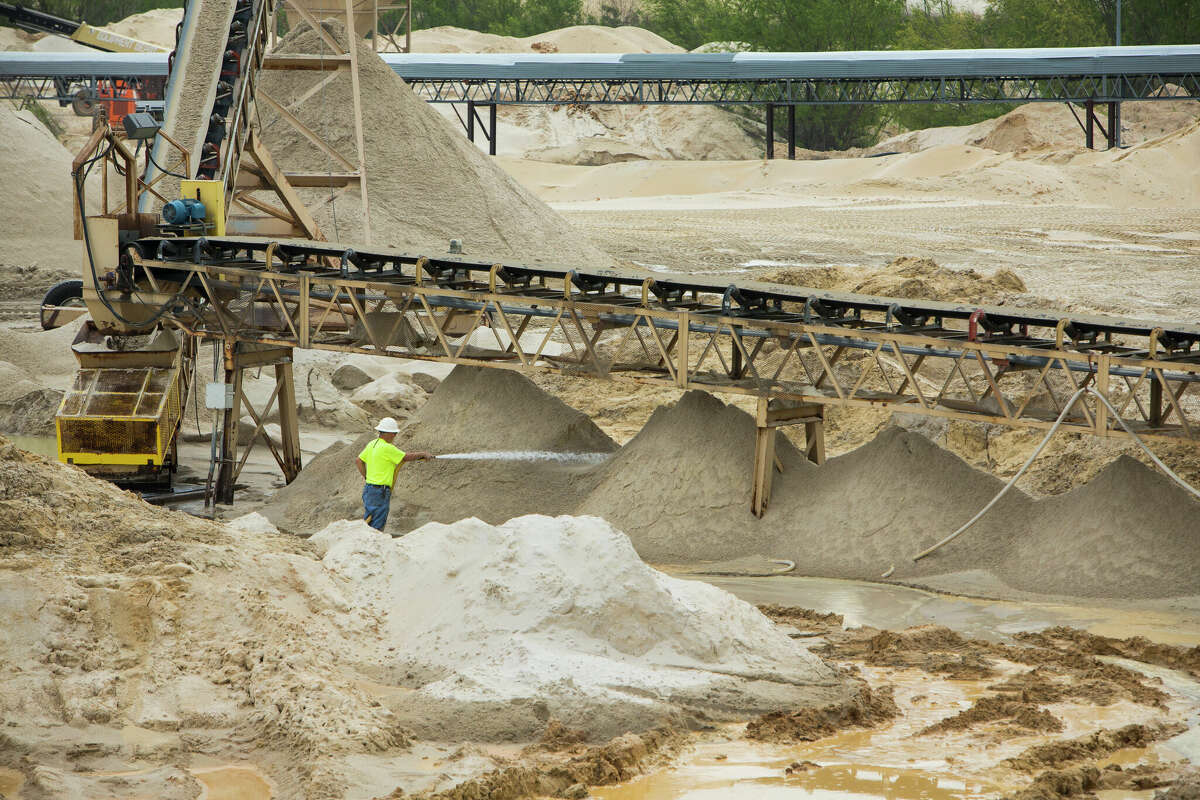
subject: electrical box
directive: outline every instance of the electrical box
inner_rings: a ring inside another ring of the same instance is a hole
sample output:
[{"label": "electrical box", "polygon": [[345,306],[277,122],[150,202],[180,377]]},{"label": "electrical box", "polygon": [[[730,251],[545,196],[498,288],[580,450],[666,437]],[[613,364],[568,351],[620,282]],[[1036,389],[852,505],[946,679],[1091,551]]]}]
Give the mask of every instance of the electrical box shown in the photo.
[{"label": "electrical box", "polygon": [[233,408],[234,394],[234,385],[221,382],[208,382],[205,387],[205,405],[208,410],[224,410]]},{"label": "electrical box", "polygon": [[155,138],[160,126],[151,113],[143,112],[137,112],[124,116],[123,123],[127,139],[134,140],[145,140]]}]

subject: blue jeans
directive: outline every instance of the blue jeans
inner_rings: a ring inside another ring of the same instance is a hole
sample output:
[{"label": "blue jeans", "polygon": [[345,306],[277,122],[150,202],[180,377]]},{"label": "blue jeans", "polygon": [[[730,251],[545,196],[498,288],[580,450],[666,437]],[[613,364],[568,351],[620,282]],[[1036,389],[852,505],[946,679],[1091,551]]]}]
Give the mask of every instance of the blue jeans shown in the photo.
[{"label": "blue jeans", "polygon": [[366,483],[363,488],[362,498],[364,509],[363,519],[372,527],[380,531],[384,530],[390,508],[391,487]]}]

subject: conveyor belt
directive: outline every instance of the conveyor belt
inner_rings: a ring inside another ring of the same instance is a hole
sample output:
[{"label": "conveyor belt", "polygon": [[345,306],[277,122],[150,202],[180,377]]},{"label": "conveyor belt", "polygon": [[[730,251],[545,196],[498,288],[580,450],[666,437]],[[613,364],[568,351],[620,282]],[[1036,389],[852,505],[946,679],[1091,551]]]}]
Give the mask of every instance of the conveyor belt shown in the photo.
[{"label": "conveyor belt", "polygon": [[[1158,343],[1181,347],[1200,342],[1200,325],[1093,314],[1066,314],[1045,310],[884,297],[743,280],[731,283],[719,279],[659,272],[504,264],[497,272],[501,282],[518,288],[542,279],[565,281],[569,276],[573,291],[584,301],[593,296],[605,297],[646,286],[657,306],[665,309],[696,305],[695,295],[719,296],[722,302],[706,304],[727,316],[853,325],[864,313],[874,313],[901,325],[903,320],[974,321],[982,335],[1009,334],[1021,328],[1055,329],[1062,323],[1069,339],[1098,335],[1148,337],[1157,330]],[[346,267],[343,277],[381,282],[413,283],[416,263],[423,263],[423,280],[451,287],[486,286],[494,263],[444,256],[432,258],[383,248],[356,250],[342,244],[243,237],[198,239],[146,238],[136,244],[147,258],[233,264],[260,269],[265,267],[264,254],[273,243],[275,267],[323,274],[329,271],[303,261],[324,256],[342,261]]]}]

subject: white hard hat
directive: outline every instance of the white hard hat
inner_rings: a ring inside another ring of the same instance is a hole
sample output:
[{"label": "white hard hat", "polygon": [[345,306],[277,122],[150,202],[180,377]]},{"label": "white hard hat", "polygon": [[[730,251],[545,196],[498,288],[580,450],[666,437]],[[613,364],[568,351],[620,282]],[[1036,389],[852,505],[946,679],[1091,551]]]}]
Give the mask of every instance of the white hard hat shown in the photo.
[{"label": "white hard hat", "polygon": [[399,433],[400,429],[395,419],[391,417],[385,417],[376,425],[376,430],[383,433]]}]

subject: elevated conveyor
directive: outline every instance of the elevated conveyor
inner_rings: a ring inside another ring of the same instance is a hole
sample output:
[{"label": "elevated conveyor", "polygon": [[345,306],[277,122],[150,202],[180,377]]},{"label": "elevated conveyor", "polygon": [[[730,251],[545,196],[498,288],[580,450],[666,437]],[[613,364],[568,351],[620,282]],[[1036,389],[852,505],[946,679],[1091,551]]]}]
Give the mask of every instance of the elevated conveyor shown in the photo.
[{"label": "elevated conveyor", "polygon": [[[336,244],[244,238],[173,239],[147,238],[127,247],[138,281],[172,288],[160,295],[173,322],[194,335],[267,346],[313,348],[699,388],[807,406],[865,406],[1029,428],[1048,428],[1074,390],[1089,383],[1105,394],[1134,430],[1150,438],[1197,441],[1200,419],[1182,400],[1200,379],[1200,326],[1096,315],[1062,315],[1051,311],[888,298],[743,281],[732,285],[696,277],[617,270],[583,270],[424,257],[384,249],[354,250]],[[1128,435],[1104,408],[1084,397],[1067,417],[1066,429],[1108,438]]]}]

